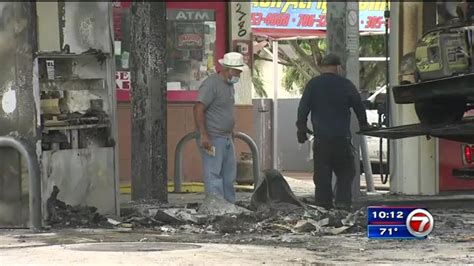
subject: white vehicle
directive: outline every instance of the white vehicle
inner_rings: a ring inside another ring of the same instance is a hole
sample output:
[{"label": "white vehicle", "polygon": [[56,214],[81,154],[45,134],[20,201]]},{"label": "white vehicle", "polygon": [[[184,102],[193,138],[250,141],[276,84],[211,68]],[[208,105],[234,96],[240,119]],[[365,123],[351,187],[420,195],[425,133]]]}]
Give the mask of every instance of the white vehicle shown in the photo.
[{"label": "white vehicle", "polygon": [[[387,171],[387,139],[382,139],[383,141],[382,150],[380,150],[380,142],[381,138],[366,136],[366,139],[368,147],[369,159],[371,163],[373,173],[380,173],[380,153],[382,153],[382,165],[385,174]],[[368,122],[370,125],[378,124],[379,120],[378,110],[366,110]],[[375,91],[366,101],[373,103],[376,101],[377,97],[381,97],[385,96],[386,92],[386,87],[384,86]]]}]

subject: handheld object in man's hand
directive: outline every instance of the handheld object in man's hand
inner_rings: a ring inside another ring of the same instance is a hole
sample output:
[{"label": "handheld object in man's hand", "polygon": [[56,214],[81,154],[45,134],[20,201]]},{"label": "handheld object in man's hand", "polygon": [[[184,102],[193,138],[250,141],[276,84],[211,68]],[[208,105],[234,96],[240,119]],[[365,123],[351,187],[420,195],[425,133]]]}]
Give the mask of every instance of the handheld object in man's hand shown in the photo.
[{"label": "handheld object in man's hand", "polygon": [[205,150],[208,154],[210,156],[214,157],[215,155],[215,146],[211,146],[209,149],[205,149]]}]

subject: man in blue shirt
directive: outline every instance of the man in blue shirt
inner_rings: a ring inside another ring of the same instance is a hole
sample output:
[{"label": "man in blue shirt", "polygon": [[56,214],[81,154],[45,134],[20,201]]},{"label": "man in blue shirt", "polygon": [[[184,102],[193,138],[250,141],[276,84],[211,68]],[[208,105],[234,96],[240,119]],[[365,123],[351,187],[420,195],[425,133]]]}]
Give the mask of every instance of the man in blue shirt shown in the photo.
[{"label": "man in blue shirt", "polygon": [[333,207],[332,176],[333,170],[337,177],[335,203],[337,208],[350,209],[352,202],[351,187],[355,175],[354,150],[351,141],[350,121],[351,117],[350,109],[353,109],[358,119],[361,129],[364,130],[368,128],[366,113],[357,89],[351,81],[342,76],[341,60],[336,54],[328,54],[321,61],[322,72],[320,76],[311,79],[306,86],[298,108],[297,123],[297,135],[299,143],[303,143],[308,139],[306,134],[311,132],[307,127],[307,117],[311,111],[311,120],[314,132],[313,158],[314,164],[314,174],[313,179],[316,187],[315,192],[315,198],[316,204],[329,209]]}]

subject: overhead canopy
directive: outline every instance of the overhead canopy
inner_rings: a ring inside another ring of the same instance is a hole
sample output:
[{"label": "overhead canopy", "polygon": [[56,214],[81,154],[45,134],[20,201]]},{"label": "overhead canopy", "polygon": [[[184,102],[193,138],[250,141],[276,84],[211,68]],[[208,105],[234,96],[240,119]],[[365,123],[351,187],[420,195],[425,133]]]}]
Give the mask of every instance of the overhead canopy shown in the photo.
[{"label": "overhead canopy", "polygon": [[267,39],[281,40],[290,39],[297,39],[318,38],[325,38],[326,34],[326,30],[304,30],[282,29],[278,29],[256,28],[252,28],[252,34],[255,36],[263,37]]},{"label": "overhead canopy", "polygon": [[[323,1],[312,2],[294,1],[253,1],[251,10],[252,16],[252,31],[253,35],[275,40],[302,38],[324,38],[326,35],[326,20],[327,2]],[[385,5],[385,1],[372,1],[370,2],[359,2],[359,26],[361,35],[374,34],[385,34],[385,21],[384,17]]]}]

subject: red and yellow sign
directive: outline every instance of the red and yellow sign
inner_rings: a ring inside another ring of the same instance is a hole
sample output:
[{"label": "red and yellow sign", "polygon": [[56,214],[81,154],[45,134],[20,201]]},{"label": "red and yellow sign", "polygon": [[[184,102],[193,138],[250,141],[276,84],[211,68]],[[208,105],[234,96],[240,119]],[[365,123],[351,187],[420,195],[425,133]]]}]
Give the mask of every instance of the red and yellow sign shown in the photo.
[{"label": "red and yellow sign", "polygon": [[[291,29],[314,30],[326,30],[326,23],[327,1],[321,1],[313,2],[307,1],[252,1],[251,20],[252,28],[273,29]],[[386,1],[373,1],[369,2],[359,2],[359,31],[385,32],[385,25],[384,12],[386,8]]]}]

